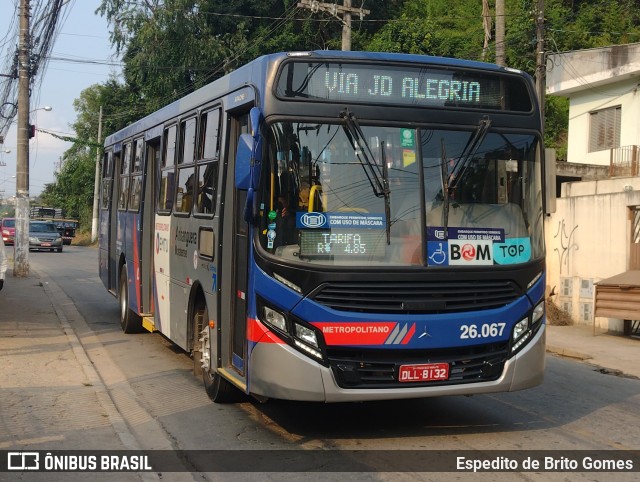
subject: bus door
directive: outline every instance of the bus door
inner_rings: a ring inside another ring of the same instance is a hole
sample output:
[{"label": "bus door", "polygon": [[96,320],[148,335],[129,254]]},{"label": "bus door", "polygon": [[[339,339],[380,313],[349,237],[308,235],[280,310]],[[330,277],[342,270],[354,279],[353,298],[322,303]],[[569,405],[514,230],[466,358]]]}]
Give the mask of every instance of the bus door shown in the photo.
[{"label": "bus door", "polygon": [[[249,250],[248,231],[248,226],[243,217],[243,209],[247,193],[243,190],[236,190],[233,175],[234,169],[229,169],[227,177],[226,197],[233,202],[227,202],[225,206],[225,224],[224,237],[229,243],[223,243],[222,252],[223,274],[224,280],[221,284],[222,293],[221,302],[221,310],[222,320],[230,320],[230,333],[229,337],[222,335],[222,356],[225,357],[226,346],[230,347],[230,358],[231,364],[240,375],[245,375],[247,314],[247,294]],[[230,119],[230,128],[229,145],[227,151],[228,158],[234,158],[240,136],[245,133],[249,133],[249,116],[247,111],[240,114],[233,114]],[[228,364],[223,357],[223,367]],[[230,253],[226,248],[231,247]]]},{"label": "bus door", "polygon": [[142,209],[141,238],[142,242],[140,271],[141,275],[142,310],[148,315],[153,315],[155,305],[153,295],[154,265],[154,258],[153,254],[155,238],[154,234],[155,210],[155,201],[157,178],[157,167],[159,162],[160,150],[160,137],[146,141],[146,156],[144,182],[144,191]]},{"label": "bus door", "polygon": [[121,152],[113,152],[113,168],[112,193],[109,209],[109,242],[108,257],[109,289],[114,295],[117,291],[118,275],[118,266],[119,252],[117,252],[118,231],[117,230],[118,226],[117,219],[119,198],[120,196],[120,188],[119,175],[121,167]]}]

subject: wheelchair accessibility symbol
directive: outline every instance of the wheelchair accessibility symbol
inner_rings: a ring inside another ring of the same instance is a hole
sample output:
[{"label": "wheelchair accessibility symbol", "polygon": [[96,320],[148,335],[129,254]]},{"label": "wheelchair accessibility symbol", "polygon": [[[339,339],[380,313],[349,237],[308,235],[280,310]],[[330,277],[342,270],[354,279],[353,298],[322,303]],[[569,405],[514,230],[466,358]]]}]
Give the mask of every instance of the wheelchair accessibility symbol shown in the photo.
[{"label": "wheelchair accessibility symbol", "polygon": [[430,264],[441,265],[446,263],[447,259],[447,254],[445,250],[443,250],[443,243],[440,242],[434,243],[429,242],[430,248],[434,245],[437,245],[437,249],[433,250],[434,251],[428,250],[431,252],[429,256]]}]

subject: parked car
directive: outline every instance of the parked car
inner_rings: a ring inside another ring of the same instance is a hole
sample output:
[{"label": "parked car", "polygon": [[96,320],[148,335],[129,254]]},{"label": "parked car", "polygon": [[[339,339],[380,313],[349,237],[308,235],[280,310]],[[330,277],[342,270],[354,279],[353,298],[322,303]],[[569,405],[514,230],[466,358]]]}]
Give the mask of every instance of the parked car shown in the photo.
[{"label": "parked car", "polygon": [[0,222],[1,231],[3,240],[5,245],[13,245],[15,236],[15,218],[3,218]]},{"label": "parked car", "polygon": [[29,250],[46,250],[62,252],[63,248],[63,241],[61,236],[57,229],[55,223],[46,221],[30,221],[29,226]]}]

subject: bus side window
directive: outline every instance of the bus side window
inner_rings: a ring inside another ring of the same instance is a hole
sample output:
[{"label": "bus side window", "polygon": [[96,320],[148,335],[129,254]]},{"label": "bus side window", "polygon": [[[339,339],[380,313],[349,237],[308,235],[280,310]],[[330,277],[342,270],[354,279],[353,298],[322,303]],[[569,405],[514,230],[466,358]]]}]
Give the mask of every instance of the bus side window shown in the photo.
[{"label": "bus side window", "polygon": [[157,210],[166,212],[171,211],[173,204],[175,173],[175,160],[176,142],[177,126],[173,125],[165,129],[163,141],[161,180],[158,199]]},{"label": "bus side window", "polygon": [[121,166],[119,183],[119,187],[118,210],[126,210],[129,191],[129,181],[131,149],[131,143],[129,142],[124,145],[121,162]]},{"label": "bus side window", "polygon": [[214,161],[203,164],[200,164],[198,168],[198,181],[197,185],[198,189],[198,193],[196,209],[196,213],[203,214],[215,214],[215,210],[217,193],[217,186],[219,163],[218,161]]},{"label": "bus side window", "polygon": [[219,163],[219,152],[220,138],[219,134],[220,120],[220,108],[203,113],[200,119],[200,139],[198,153],[197,157],[198,161],[198,180],[196,185],[197,193],[195,211],[196,214],[202,214],[211,215],[215,214],[215,209],[217,194],[217,190]]},{"label": "bus side window", "polygon": [[111,189],[113,174],[112,167],[113,169],[113,152],[110,150],[104,154],[103,165],[102,189],[101,198],[101,209],[108,209],[110,203],[111,197]]},{"label": "bus side window", "polygon": [[194,191],[196,182],[195,175],[195,167],[194,163],[196,139],[196,130],[197,122],[195,116],[181,122],[180,127],[180,148],[178,158],[178,178],[174,208],[174,213],[182,213],[187,214],[191,212],[193,205]]},{"label": "bus side window", "polygon": [[143,139],[141,138],[134,141],[133,158],[131,179],[130,184],[131,182],[129,197],[129,205],[128,207],[129,211],[137,212],[140,206],[142,190],[142,173]]}]

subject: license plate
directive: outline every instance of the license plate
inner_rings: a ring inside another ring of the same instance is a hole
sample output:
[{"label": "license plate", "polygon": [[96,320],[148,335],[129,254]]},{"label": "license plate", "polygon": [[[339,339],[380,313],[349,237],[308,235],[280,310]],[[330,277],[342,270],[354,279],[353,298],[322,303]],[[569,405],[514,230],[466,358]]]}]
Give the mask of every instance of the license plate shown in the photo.
[{"label": "license plate", "polygon": [[44,243],[41,243],[41,247],[42,246],[46,247],[51,246],[51,243],[46,242],[42,242]]},{"label": "license plate", "polygon": [[398,380],[400,382],[415,382],[432,381],[447,380],[449,375],[449,365],[446,363],[434,363],[432,364],[406,365],[400,366]]}]

